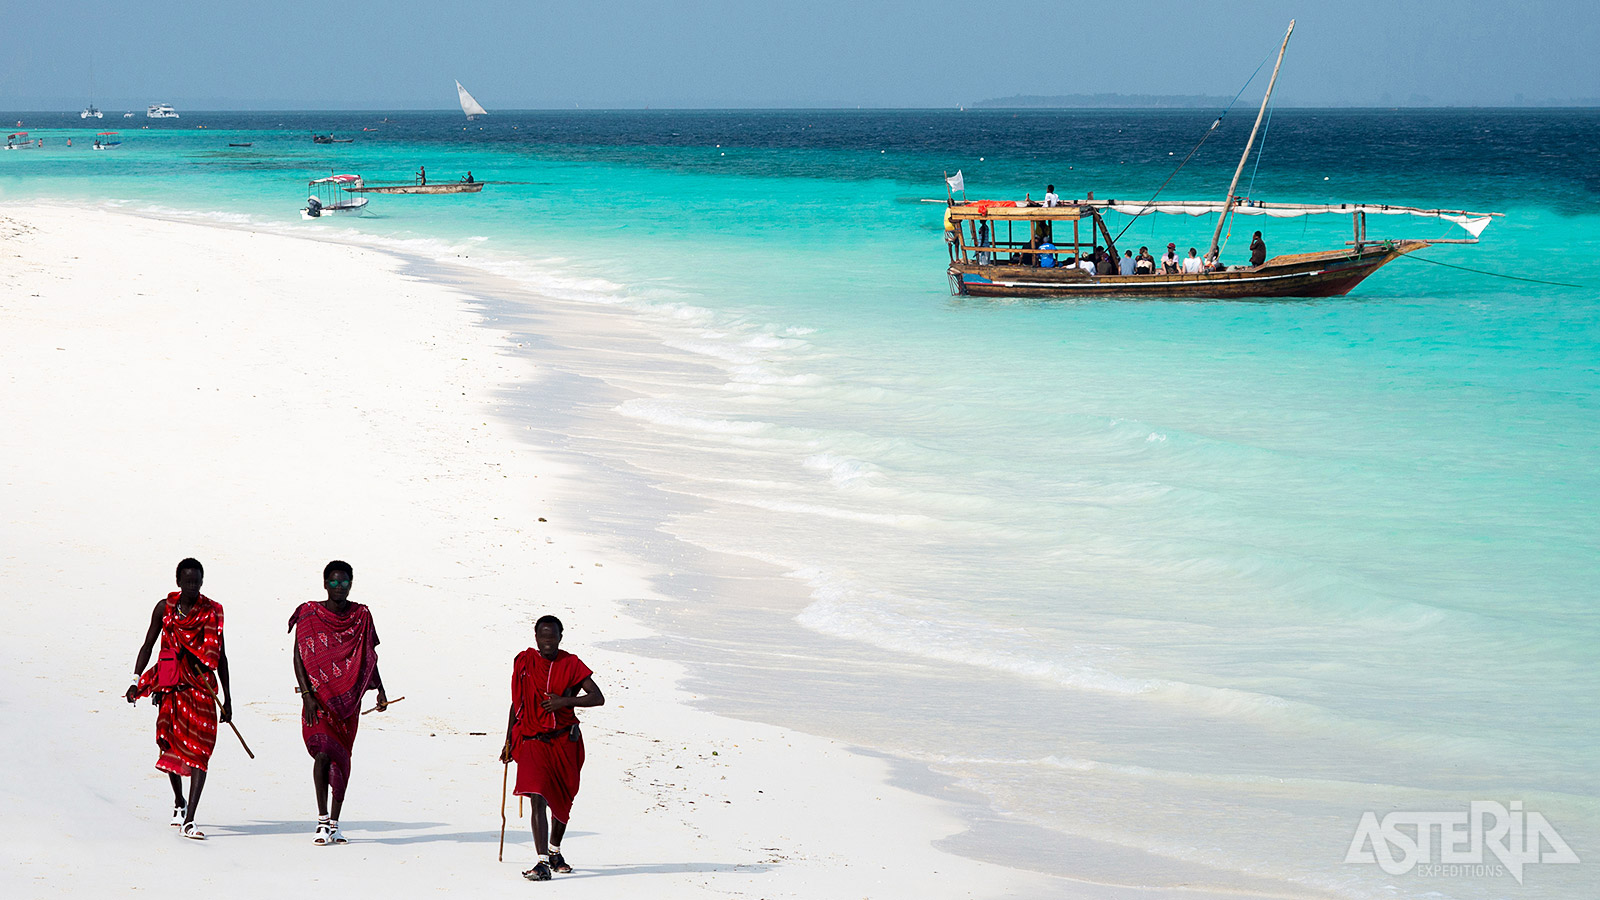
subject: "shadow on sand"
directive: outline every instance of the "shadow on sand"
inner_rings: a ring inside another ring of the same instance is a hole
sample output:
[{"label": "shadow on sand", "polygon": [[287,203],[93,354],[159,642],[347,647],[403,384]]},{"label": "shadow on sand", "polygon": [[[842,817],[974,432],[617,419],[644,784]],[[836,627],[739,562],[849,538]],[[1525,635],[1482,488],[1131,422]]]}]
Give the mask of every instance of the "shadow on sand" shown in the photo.
[{"label": "shadow on sand", "polygon": [[585,878],[640,875],[708,873],[739,873],[758,874],[772,870],[774,866],[765,864],[712,863],[688,862],[684,863],[667,863],[624,866],[598,866],[591,868],[578,867],[574,873],[556,876],[557,881],[571,880]]}]

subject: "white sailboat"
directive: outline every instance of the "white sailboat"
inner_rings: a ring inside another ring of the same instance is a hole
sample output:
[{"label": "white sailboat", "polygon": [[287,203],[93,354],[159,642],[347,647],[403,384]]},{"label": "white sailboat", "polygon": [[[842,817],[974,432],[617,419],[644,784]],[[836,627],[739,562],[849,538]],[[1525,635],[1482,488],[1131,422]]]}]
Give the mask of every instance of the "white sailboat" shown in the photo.
[{"label": "white sailboat", "polygon": [[463,112],[469,121],[473,120],[478,116],[488,114],[483,106],[477,102],[458,80],[455,83],[457,88],[461,107]]},{"label": "white sailboat", "polygon": [[89,76],[90,78],[90,93],[91,101],[89,105],[81,111],[80,118],[86,120],[91,118],[98,119],[103,119],[103,114],[94,104],[92,98],[94,91],[94,75],[93,64],[91,60]]}]

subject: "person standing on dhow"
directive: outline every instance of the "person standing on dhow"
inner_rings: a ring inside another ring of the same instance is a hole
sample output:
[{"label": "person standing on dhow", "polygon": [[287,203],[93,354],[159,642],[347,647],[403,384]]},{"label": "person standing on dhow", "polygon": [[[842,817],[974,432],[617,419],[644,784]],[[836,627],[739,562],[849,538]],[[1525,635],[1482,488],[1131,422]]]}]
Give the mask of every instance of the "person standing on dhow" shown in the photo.
[{"label": "person standing on dhow", "polygon": [[[223,638],[223,607],[199,593],[203,582],[203,566],[191,557],[178,562],[176,573],[177,590],[155,605],[145,640],[136,658],[135,681],[124,694],[130,704],[147,695],[159,709],[156,725],[156,742],[161,752],[155,767],[168,773],[174,797],[172,825],[181,827],[182,837],[203,841],[206,835],[195,827],[194,820],[206,780],[208,764],[214,748],[218,723],[230,722],[232,713],[229,671]],[[158,637],[161,646],[156,666],[145,670]],[[218,682],[222,691],[220,717],[216,706]],[[183,790],[182,777],[191,778],[187,799]]]},{"label": "person standing on dhow", "polygon": [[531,798],[533,806],[532,827],[538,860],[535,866],[521,874],[533,881],[551,880],[552,872],[571,873],[559,847],[569,821],[572,803],[579,789],[579,777],[586,753],[574,708],[602,706],[605,698],[592,679],[592,672],[579,658],[560,649],[564,625],[553,615],[539,617],[535,626],[535,647],[522,651],[514,660],[511,703],[506,739],[499,761],[506,763],[516,760],[518,771],[514,793]]},{"label": "person standing on dhow", "polygon": [[[302,697],[302,736],[308,753],[313,757],[313,784],[317,796],[318,820],[312,841],[321,846],[347,843],[338,826],[350,774],[353,745],[360,720],[362,698],[367,690],[377,688],[377,712],[386,711],[388,700],[378,668],[376,647],[379,642],[368,606],[348,600],[354,574],[350,564],[336,559],[325,566],[323,577],[327,600],[304,602],[289,618],[289,629],[294,633],[293,666]],[[329,809],[330,787],[333,805]]]}]

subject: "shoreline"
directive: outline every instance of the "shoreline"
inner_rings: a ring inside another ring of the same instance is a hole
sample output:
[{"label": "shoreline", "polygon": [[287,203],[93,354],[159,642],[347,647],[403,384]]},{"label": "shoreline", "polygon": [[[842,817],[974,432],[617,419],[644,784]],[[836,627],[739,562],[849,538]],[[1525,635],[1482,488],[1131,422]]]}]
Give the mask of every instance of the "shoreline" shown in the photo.
[{"label": "shoreline", "polygon": [[[591,758],[567,850],[584,875],[656,874],[648,889],[665,897],[716,894],[921,896],[964,885],[975,897],[1048,892],[1038,877],[941,853],[931,843],[963,829],[947,805],[888,784],[888,765],[829,740],[698,710],[679,665],[610,649],[650,634],[620,611],[619,601],[654,597],[649,574],[588,535],[536,520],[553,494],[581,495],[565,467],[540,456],[494,413],[507,388],[529,383],[524,360],[508,357],[502,331],[480,325],[457,290],[405,274],[404,254],[226,225],[183,223],[123,212],[9,204],[0,208],[0,250],[22,261],[6,275],[7,418],[19,424],[0,446],[11,495],[6,575],[16,594],[49,601],[17,610],[4,647],[9,716],[31,740],[0,745],[9,772],[31,772],[28,784],[7,783],[5,839],[18,850],[5,878],[33,894],[84,890],[97,876],[57,882],[86,842],[127,860],[102,885],[202,880],[243,867],[254,878],[246,893],[275,893],[304,874],[264,862],[309,842],[310,797],[287,679],[281,623],[329,557],[349,558],[358,572],[353,599],[373,606],[390,693],[413,698],[364,730],[344,821],[354,846],[303,860],[328,882],[411,884],[419,862],[457,887],[505,883],[530,853],[524,827],[511,826],[504,865],[491,866],[494,774],[506,670],[534,615],[551,610],[569,621],[568,646],[595,667],[609,705],[588,715]],[[160,816],[166,788],[152,773],[149,708],[127,709],[117,696],[151,601],[169,589],[171,557],[194,554],[208,564],[207,592],[227,608],[237,722],[259,757],[246,761],[224,728],[199,818],[211,828],[210,854],[174,873],[175,841]],[[570,887],[610,893],[616,883],[572,876]],[[87,630],[48,613],[64,608],[105,627]],[[457,619],[461,593],[471,597],[470,618],[442,628],[434,618]],[[846,817],[829,798],[858,797]],[[525,599],[540,584],[557,597]],[[208,523],[197,541],[192,518]]]}]

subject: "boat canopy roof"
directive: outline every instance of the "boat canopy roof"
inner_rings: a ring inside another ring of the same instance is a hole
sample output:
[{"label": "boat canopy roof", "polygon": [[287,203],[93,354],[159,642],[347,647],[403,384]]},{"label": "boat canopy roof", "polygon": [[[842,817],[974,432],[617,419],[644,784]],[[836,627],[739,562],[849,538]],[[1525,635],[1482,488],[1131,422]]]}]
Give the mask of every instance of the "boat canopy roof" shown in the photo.
[{"label": "boat canopy roof", "polygon": [[[1385,204],[1358,203],[1324,204],[1278,203],[1241,199],[1236,199],[1232,210],[1234,215],[1262,215],[1279,218],[1326,214],[1344,214],[1407,215],[1447,220],[1456,223],[1477,237],[1494,217],[1501,217],[1502,213],[1469,211],[1454,209],[1431,209]],[[1222,212],[1225,208],[1224,202],[1179,200],[1150,203],[1130,202],[1111,199],[1084,201],[1083,205],[1134,216],[1156,213],[1198,216]]]},{"label": "boat canopy roof", "polygon": [[28,136],[28,132],[22,131],[7,135],[8,139]]},{"label": "boat canopy roof", "polygon": [[356,184],[362,181],[361,176],[352,174],[337,174],[313,180],[309,184],[333,183],[342,185],[345,184]]},{"label": "boat canopy roof", "polygon": [[[950,218],[954,220],[980,219],[1010,221],[1071,221],[1089,217],[1097,211],[1112,211],[1132,216],[1140,216],[1155,213],[1196,216],[1220,213],[1227,207],[1221,200],[1175,200],[1150,203],[1108,199],[1076,201],[1053,207],[1030,205],[1025,201],[974,201],[956,204],[950,208]],[[1461,226],[1476,238],[1499,213],[1437,208],[1431,209],[1387,204],[1355,203],[1333,204],[1276,203],[1236,198],[1233,208],[1234,215],[1259,215],[1282,218],[1327,214],[1346,214],[1405,215],[1446,220]]]},{"label": "boat canopy roof", "polygon": [[983,200],[956,204],[950,208],[950,218],[957,220],[982,219],[1020,221],[1071,221],[1089,217],[1093,214],[1087,205],[1061,205],[1050,207],[1039,205],[1021,205],[1015,201],[997,201]]},{"label": "boat canopy roof", "polygon": [[111,131],[98,132],[96,135],[102,137],[107,136],[117,136],[119,132]]}]

